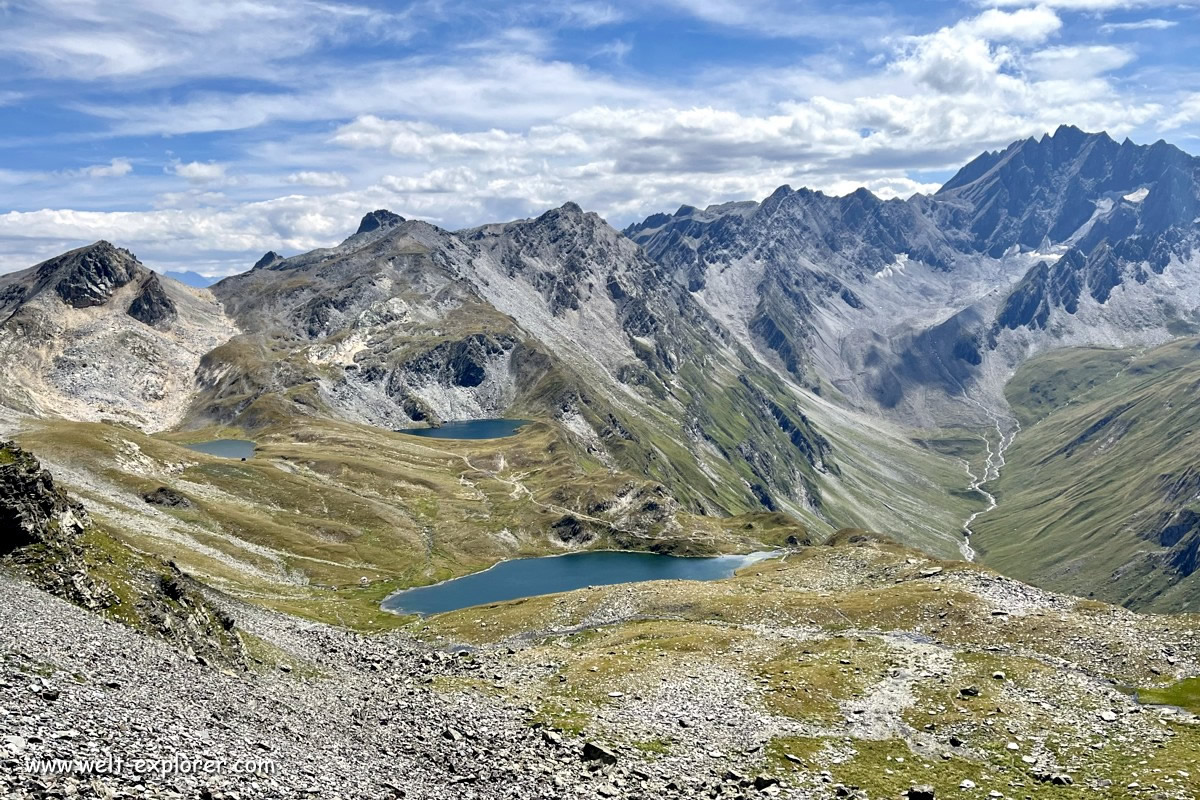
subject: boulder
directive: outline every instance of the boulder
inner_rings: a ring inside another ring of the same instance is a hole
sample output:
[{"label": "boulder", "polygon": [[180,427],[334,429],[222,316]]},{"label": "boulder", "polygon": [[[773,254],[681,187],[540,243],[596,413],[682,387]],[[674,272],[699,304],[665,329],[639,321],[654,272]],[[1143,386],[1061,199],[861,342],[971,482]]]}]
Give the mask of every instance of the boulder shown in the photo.
[{"label": "boulder", "polygon": [[607,748],[599,744],[592,742],[585,742],[582,753],[583,760],[589,762],[598,762],[607,765],[615,765],[618,759],[617,755]]},{"label": "boulder", "polygon": [[188,508],[192,506],[191,501],[184,495],[168,487],[159,487],[153,491],[143,495],[143,500],[148,504],[166,507],[177,508]]}]

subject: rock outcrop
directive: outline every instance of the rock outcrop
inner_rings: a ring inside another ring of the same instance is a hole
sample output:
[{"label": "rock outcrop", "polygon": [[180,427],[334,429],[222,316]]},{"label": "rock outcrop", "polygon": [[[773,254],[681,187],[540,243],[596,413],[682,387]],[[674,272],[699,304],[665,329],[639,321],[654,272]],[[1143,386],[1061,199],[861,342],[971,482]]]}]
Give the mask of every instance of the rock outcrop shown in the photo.
[{"label": "rock outcrop", "polygon": [[147,504],[166,507],[177,508],[188,508],[192,506],[191,502],[186,496],[179,492],[168,487],[159,487],[153,491],[143,495],[143,499]]},{"label": "rock outcrop", "polygon": [[103,612],[172,644],[190,659],[216,664],[243,665],[246,656],[232,617],[208,603],[201,587],[172,564],[139,556],[94,526],[83,506],[69,497],[33,455],[11,442],[0,442],[0,561],[16,569],[42,589],[86,609]]},{"label": "rock outcrop", "polygon": [[156,274],[151,274],[142,284],[127,312],[133,318],[147,325],[154,327],[166,326],[177,317],[177,307],[164,290]]},{"label": "rock outcrop", "polygon": [[85,308],[104,304],[111,298],[115,291],[132,281],[141,271],[141,265],[129,250],[117,248],[104,240],[87,247],[76,250],[42,264],[38,271],[39,281],[53,282],[54,290],[64,302],[76,308]]},{"label": "rock outcrop", "polygon": [[0,442],[0,557],[18,567],[43,589],[89,609],[109,608],[118,602],[115,593],[105,581],[90,574],[84,562],[81,537],[88,523],[88,516],[82,505],[72,500],[32,455],[10,442]]},{"label": "rock outcrop", "polygon": [[384,209],[380,209],[366,214],[361,221],[359,227],[356,232],[358,234],[365,233],[377,230],[381,228],[390,228],[402,223],[406,220],[399,215]]}]

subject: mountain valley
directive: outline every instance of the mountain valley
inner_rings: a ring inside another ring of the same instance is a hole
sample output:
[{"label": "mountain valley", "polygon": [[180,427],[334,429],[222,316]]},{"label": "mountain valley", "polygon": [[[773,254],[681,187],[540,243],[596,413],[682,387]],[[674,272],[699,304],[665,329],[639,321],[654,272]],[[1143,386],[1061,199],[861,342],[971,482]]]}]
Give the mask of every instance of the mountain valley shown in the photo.
[{"label": "mountain valley", "polygon": [[[215,750],[276,757],[287,773],[270,781],[73,782],[0,772],[0,794],[17,797],[319,796],[428,797],[430,785],[468,797],[910,797],[1052,797],[1195,797],[1199,768],[1200,490],[1193,434],[1200,402],[1200,159],[1164,142],[1143,146],[1068,127],[976,157],[934,193],[884,201],[864,189],[839,197],[783,186],[766,198],[656,214],[621,231],[571,202],[532,218],[453,231],[378,208],[338,245],[286,257],[275,251],[207,288],[180,283],[103,240],[0,278],[0,646],[0,762],[65,755],[81,729],[95,751]],[[658,581],[540,595],[422,618],[380,609],[392,593],[484,570],[502,561],[590,549],[696,556],[770,551],[771,557],[718,582]],[[502,439],[436,436],[443,423],[501,418],[527,422]],[[246,458],[200,453],[188,446],[220,439],[248,440]],[[98,730],[89,703],[123,724]]]}]

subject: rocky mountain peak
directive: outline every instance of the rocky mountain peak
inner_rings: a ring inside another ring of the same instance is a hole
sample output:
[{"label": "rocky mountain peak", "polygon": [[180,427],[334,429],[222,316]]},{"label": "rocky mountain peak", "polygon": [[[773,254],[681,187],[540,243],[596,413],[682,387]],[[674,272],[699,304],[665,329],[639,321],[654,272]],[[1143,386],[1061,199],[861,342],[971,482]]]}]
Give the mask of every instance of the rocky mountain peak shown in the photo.
[{"label": "rocky mountain peak", "polygon": [[385,209],[380,209],[368,213],[363,217],[355,234],[360,234],[369,232],[384,228],[394,227],[406,221],[405,218]]},{"label": "rocky mountain peak", "polygon": [[540,226],[567,226],[571,227],[590,223],[591,227],[608,226],[595,212],[585,212],[577,203],[569,201],[557,208],[550,209],[534,219],[534,223]]},{"label": "rocky mountain peak", "polygon": [[114,246],[106,241],[99,241],[85,247],[74,250],[42,263],[35,268],[35,293],[45,287],[51,287],[64,302],[76,308],[85,308],[105,304],[114,292],[140,275],[145,269],[131,252]]},{"label": "rocky mountain peak", "polygon": [[[282,256],[273,250],[266,253],[253,265],[252,270],[267,269],[284,260]],[[362,224],[366,224],[366,218],[364,218]],[[360,229],[361,232],[361,224]]]},{"label": "rocky mountain peak", "polygon": [[1043,243],[1058,244],[1090,233],[1093,242],[1104,237],[1119,239],[1141,230],[1156,232],[1191,223],[1197,203],[1197,177],[1200,173],[1200,161],[1163,141],[1147,146],[1115,141],[1105,133],[1087,133],[1073,126],[1061,126],[1051,135],[1016,142],[1003,151],[983,153],[952,177],[934,197],[966,206],[969,218],[965,221],[977,249],[997,258],[1014,246],[1033,250]]}]

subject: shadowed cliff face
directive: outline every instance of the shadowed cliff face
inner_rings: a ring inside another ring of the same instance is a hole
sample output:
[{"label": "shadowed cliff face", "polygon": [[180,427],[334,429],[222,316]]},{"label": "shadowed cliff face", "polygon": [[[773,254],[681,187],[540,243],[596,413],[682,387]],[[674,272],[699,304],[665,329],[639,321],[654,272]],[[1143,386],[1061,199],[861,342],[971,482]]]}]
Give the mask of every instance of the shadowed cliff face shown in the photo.
[{"label": "shadowed cliff face", "polygon": [[142,284],[127,312],[133,318],[147,325],[154,327],[167,325],[177,317],[177,309],[175,304],[166,293],[156,274],[151,274]]}]

